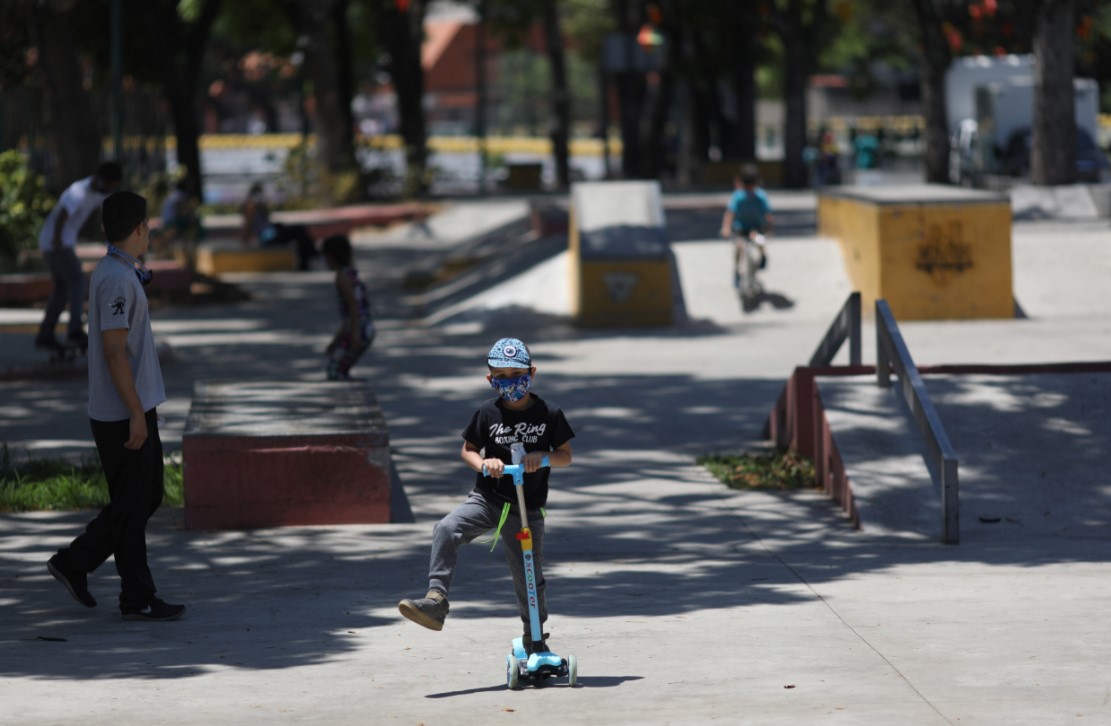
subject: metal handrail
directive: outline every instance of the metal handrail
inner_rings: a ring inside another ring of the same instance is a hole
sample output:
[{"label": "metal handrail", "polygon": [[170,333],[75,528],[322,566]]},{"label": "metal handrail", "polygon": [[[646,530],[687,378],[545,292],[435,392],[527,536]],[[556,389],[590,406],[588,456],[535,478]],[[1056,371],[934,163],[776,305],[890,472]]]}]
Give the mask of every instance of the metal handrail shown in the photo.
[{"label": "metal handrail", "polygon": [[[826,366],[830,364],[845,341],[849,340],[851,365],[858,367],[861,363],[862,337],[861,318],[861,294],[855,290],[850,295],[828,329],[811,358],[808,366],[813,367]],[[766,419],[762,431],[763,438],[774,440],[777,446],[782,446],[785,439],[784,416],[780,416],[778,430],[773,431],[773,421],[776,417],[775,412],[783,412],[786,406],[788,386],[785,385],[778,398],[772,414]]]},{"label": "metal handrail", "polygon": [[830,365],[847,337],[850,345],[850,365],[860,366],[862,358],[861,310],[861,295],[859,291],[854,291],[850,295],[825,334],[811,358],[809,364],[810,368]]},{"label": "metal handrail", "polygon": [[911,357],[887,302],[881,299],[876,301],[877,368],[877,384],[881,387],[891,387],[890,375],[893,371],[900,381],[903,398],[918,424],[928,451],[925,460],[934,483],[939,486],[942,506],[942,541],[947,544],[959,543],[959,487],[957,458],[919,372]]}]

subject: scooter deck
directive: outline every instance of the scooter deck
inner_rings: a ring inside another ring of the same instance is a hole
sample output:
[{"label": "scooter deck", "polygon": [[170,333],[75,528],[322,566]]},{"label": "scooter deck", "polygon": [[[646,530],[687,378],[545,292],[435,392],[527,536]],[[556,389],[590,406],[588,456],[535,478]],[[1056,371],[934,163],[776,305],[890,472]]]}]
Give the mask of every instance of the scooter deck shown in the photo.
[{"label": "scooter deck", "polygon": [[512,647],[512,655],[521,667],[521,676],[532,679],[556,676],[567,676],[567,661],[553,652],[527,653],[523,643],[523,638],[518,637],[513,640]]}]

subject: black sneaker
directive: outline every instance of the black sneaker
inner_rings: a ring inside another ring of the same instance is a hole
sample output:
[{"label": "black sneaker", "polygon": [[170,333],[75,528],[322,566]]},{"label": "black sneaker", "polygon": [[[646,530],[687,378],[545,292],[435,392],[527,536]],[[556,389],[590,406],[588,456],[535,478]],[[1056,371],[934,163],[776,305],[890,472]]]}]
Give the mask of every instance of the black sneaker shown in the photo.
[{"label": "black sneaker", "polygon": [[47,569],[52,576],[64,585],[75,600],[85,607],[92,608],[96,606],[97,602],[87,588],[87,574],[76,570],[66,565],[60,554],[56,554],[48,560]]},{"label": "black sneaker", "polygon": [[56,337],[52,334],[43,335],[42,334],[35,336],[34,346],[37,348],[47,350],[56,350],[61,347],[61,345]]},{"label": "black sneaker", "polygon": [[534,645],[531,636],[531,629],[523,633],[522,643],[526,653],[539,653],[550,652],[546,640],[550,637],[550,633],[542,633],[542,638],[538,644]]},{"label": "black sneaker", "polygon": [[398,606],[399,610],[404,617],[426,628],[436,631],[441,631],[449,609],[449,604],[446,596],[438,590],[429,590],[425,597],[417,600],[407,599],[402,600]]},{"label": "black sneaker", "polygon": [[77,331],[68,335],[66,339],[66,346],[87,349],[88,347],[88,337],[86,333],[82,331]]},{"label": "black sneaker", "polygon": [[184,605],[167,603],[158,598],[153,598],[145,608],[135,611],[124,611],[121,619],[136,621],[169,621],[177,619],[183,615],[186,609]]}]

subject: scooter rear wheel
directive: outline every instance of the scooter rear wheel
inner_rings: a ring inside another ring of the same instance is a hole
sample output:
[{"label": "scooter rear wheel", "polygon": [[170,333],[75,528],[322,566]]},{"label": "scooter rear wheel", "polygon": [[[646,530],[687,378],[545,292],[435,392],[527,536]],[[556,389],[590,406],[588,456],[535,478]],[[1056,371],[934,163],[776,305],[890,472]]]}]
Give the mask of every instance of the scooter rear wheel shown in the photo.
[{"label": "scooter rear wheel", "polygon": [[577,684],[577,658],[573,655],[568,655],[567,661],[568,677],[568,685],[574,688]]}]

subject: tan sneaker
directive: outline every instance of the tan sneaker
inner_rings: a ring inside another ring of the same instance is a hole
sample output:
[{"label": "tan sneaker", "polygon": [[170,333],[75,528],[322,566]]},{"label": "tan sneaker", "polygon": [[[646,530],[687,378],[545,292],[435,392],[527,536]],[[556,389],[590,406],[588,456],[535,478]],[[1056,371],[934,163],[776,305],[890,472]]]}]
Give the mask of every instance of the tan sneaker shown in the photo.
[{"label": "tan sneaker", "polygon": [[450,607],[447,598],[441,591],[433,589],[428,591],[425,597],[417,600],[403,599],[398,606],[400,613],[406,618],[426,628],[436,631],[441,631]]}]

